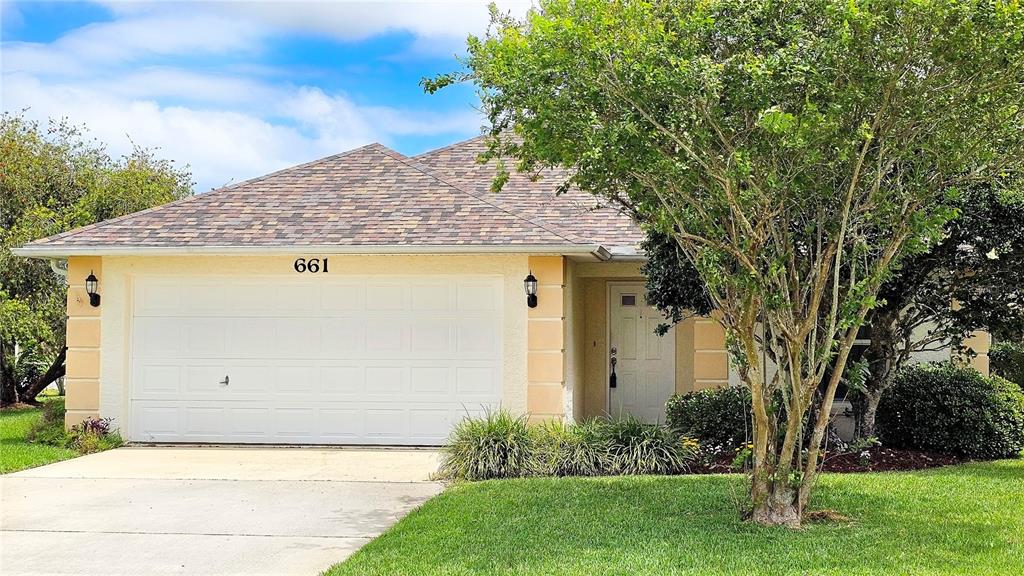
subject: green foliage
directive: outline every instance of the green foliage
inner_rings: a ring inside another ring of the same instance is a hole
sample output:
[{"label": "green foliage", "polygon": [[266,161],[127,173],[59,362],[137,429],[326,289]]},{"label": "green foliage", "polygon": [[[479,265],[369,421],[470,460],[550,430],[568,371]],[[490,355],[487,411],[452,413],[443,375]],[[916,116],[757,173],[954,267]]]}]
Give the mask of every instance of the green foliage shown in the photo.
[{"label": "green foliage", "polygon": [[465,418],[455,427],[442,451],[443,458],[439,474],[441,478],[472,480],[484,480],[494,478],[512,478],[529,475],[533,466],[533,440],[525,417],[516,417],[504,410],[490,411],[481,418]]},{"label": "green foliage", "polygon": [[878,411],[879,437],[883,445],[957,454],[975,458],[997,458],[1017,455],[1024,447],[1024,396],[1019,387],[1000,377],[986,378],[971,367],[949,364],[929,366],[913,366],[900,373],[894,386],[883,395]]},{"label": "green foliage", "polygon": [[656,331],[659,335],[664,335],[671,325],[677,324],[688,316],[709,314],[714,308],[705,285],[698,272],[679,248],[678,244],[668,235],[655,231],[650,231],[641,246],[648,258],[640,268],[645,277],[646,301],[664,313],[669,324],[659,325]]},{"label": "green foliage", "polygon": [[4,112],[0,117],[0,285],[0,380],[4,403],[33,399],[29,388],[32,373],[17,369],[15,350],[31,350],[34,362],[49,366],[64,348],[65,286],[63,279],[52,272],[45,261],[17,257],[10,251],[33,240],[191,195],[192,180],[187,169],[179,169],[171,161],[157,158],[152,151],[141,148],[122,158],[111,158],[101,144],[86,138],[82,130],[65,122],[52,122],[45,128],[19,114]]},{"label": "green foliage", "polygon": [[446,446],[442,449],[443,459],[439,477],[456,480],[477,480],[531,476],[586,476],[628,474],[673,474],[685,471],[696,456],[699,446],[695,440],[680,436],[665,426],[644,423],[632,417],[611,420],[593,419],[577,423],[554,421],[528,426],[525,417],[515,417],[502,409],[478,418],[465,418],[453,431]]},{"label": "green foliage", "polygon": [[644,423],[631,415],[609,421],[605,432],[611,464],[610,471],[614,474],[674,474],[686,471],[689,463],[696,456],[697,444],[673,432],[666,426]]},{"label": "green foliage", "polygon": [[990,366],[992,373],[1016,383],[1024,389],[1024,343],[1018,342],[998,342],[992,346],[989,352]]},{"label": "green foliage", "polygon": [[750,411],[751,403],[750,392],[744,388],[728,386],[671,396],[666,405],[666,422],[674,431],[698,439],[703,448],[734,449],[748,442],[751,436]]},{"label": "green foliage", "polygon": [[63,402],[51,402],[44,403],[41,416],[28,431],[27,439],[31,442],[64,448],[70,447],[71,437],[65,429],[65,417],[66,411]]},{"label": "green foliage", "polygon": [[603,421],[592,419],[573,424],[558,420],[547,421],[531,428],[535,438],[534,474],[546,476],[594,476],[606,474],[611,467],[608,445]]}]

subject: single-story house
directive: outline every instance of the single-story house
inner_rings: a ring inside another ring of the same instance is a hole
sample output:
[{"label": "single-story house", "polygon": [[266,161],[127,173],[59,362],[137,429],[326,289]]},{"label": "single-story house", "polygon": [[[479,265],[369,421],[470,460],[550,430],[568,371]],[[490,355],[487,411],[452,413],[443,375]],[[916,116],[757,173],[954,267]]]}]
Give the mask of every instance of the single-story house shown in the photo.
[{"label": "single-story house", "polygon": [[652,422],[661,418],[670,394],[723,385],[731,378],[723,327],[712,318],[692,317],[659,338],[653,330],[663,317],[645,303],[640,251],[641,231],[624,215],[581,192],[554,194],[562,179],[554,172],[539,180],[515,174],[500,194],[489,193],[495,167],[476,163],[485,142],[479,137],[411,158],[376,143],[154,208],[31,242],[16,254],[67,262],[67,425],[95,416],[112,418],[128,441],[143,442],[437,445],[461,417],[499,406],[535,419],[587,417],[626,412]]}]

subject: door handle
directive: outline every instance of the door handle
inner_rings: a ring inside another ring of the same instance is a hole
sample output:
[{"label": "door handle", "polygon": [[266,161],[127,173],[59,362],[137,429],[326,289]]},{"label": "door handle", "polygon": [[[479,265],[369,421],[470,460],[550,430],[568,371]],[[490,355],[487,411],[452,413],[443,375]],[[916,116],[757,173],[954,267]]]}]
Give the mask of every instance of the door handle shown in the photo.
[{"label": "door handle", "polygon": [[227,375],[225,375],[224,380],[223,380],[218,383],[224,386],[230,385],[229,384],[229,376]]},{"label": "door handle", "polygon": [[612,347],[610,351],[610,367],[609,384],[609,388],[617,388],[617,377],[616,373],[617,357],[617,347]]}]

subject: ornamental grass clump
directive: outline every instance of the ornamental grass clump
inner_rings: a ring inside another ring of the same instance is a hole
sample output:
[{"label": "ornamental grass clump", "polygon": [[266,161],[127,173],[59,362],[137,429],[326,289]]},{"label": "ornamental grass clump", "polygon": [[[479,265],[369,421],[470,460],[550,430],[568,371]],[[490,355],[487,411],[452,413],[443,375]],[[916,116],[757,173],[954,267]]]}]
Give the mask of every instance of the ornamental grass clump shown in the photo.
[{"label": "ornamental grass clump", "polygon": [[567,423],[563,421],[555,420],[542,423],[533,428],[535,453],[534,460],[534,472],[539,475],[562,476],[595,476],[610,473],[610,457],[606,435],[606,424],[599,420],[591,419],[576,423]]},{"label": "ornamental grass clump", "polygon": [[448,444],[442,450],[442,462],[439,473],[440,478],[456,480],[483,480],[497,478],[510,478],[526,476],[532,471],[534,459],[533,441],[525,416],[516,417],[504,410],[488,412],[481,418],[464,418],[452,431]]},{"label": "ornamental grass clump", "polygon": [[678,435],[665,426],[656,424],[647,424],[632,416],[627,416],[612,420],[605,426],[611,467],[611,473],[628,475],[639,474],[673,474],[688,471],[688,464],[696,457],[698,446],[693,440]]}]

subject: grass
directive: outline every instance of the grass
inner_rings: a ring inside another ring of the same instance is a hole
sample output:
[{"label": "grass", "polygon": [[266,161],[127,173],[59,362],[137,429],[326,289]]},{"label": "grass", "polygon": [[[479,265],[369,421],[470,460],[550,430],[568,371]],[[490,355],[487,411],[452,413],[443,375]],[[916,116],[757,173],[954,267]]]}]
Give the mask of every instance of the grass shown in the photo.
[{"label": "grass", "polygon": [[836,510],[851,521],[813,523],[800,530],[760,527],[739,521],[734,498],[741,496],[745,481],[736,475],[498,480],[456,485],[422,506],[347,560],[326,572],[331,576],[378,574],[386,575],[559,574],[844,575],[1020,574],[1024,561],[1024,460],[1008,460],[905,473],[825,475],[819,481],[812,508]]},{"label": "grass", "polygon": [[[0,474],[38,466],[75,457],[79,453],[72,449],[28,442],[27,435],[32,425],[42,417],[42,408],[26,408],[24,409],[0,411]],[[63,398],[41,398],[46,402],[63,402]]]}]

